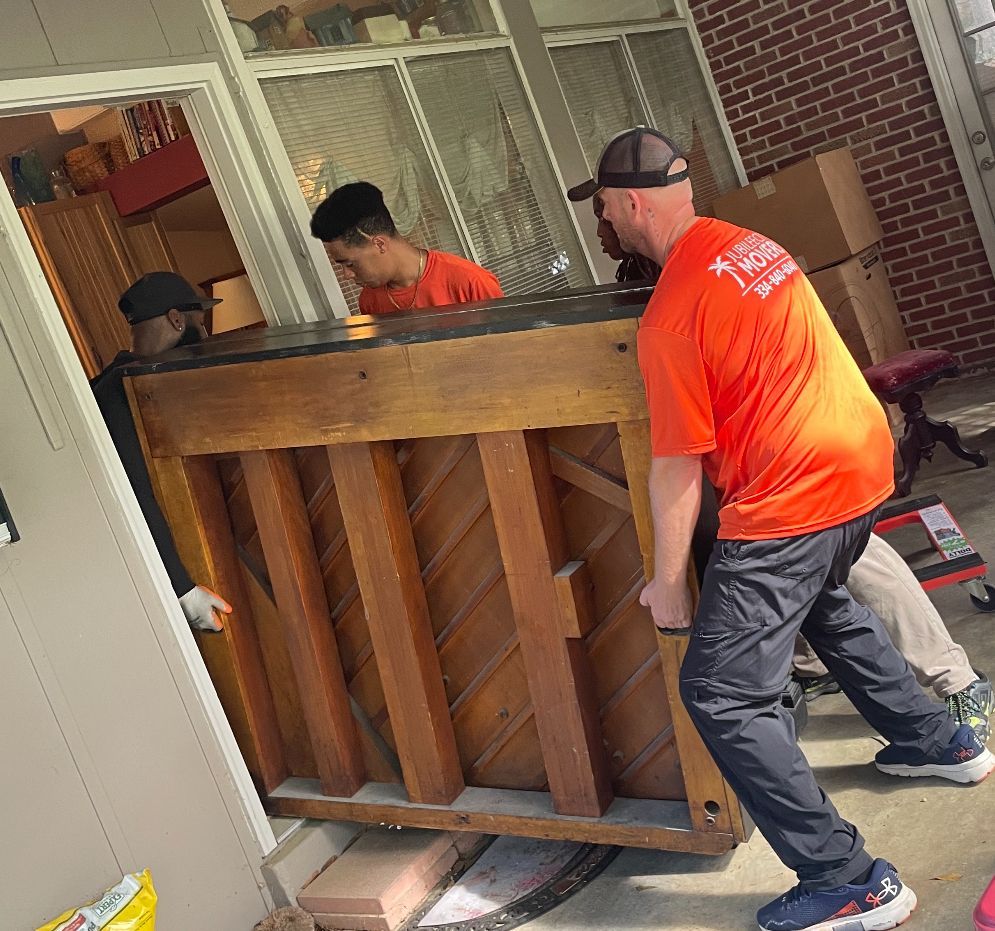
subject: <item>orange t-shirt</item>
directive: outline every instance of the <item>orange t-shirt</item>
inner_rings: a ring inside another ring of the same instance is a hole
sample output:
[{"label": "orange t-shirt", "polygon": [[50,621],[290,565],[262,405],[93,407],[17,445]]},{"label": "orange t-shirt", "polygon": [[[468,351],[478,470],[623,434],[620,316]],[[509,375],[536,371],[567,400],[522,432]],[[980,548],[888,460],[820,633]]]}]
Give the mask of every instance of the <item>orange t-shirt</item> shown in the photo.
[{"label": "orange t-shirt", "polygon": [[359,312],[367,314],[389,314],[404,310],[450,305],[504,297],[503,292],[497,278],[489,271],[462,257],[439,251],[429,250],[421,280],[417,284],[407,288],[389,290],[385,287],[362,289],[359,299]]},{"label": "orange t-shirt", "polygon": [[888,498],[893,488],[893,442],[885,416],[803,272],[784,249],[762,235],[713,219],[700,217],[678,241],[667,260],[640,325],[637,351],[646,387],[654,457],[701,454],[706,473],[722,495],[719,538],[762,539],[794,536],[827,528],[865,514]]}]

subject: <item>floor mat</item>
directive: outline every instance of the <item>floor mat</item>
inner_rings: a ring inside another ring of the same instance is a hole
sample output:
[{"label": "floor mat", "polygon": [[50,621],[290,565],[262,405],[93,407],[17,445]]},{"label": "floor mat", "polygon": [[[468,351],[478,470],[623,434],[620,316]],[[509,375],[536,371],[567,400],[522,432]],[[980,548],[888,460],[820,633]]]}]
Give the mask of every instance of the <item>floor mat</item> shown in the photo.
[{"label": "floor mat", "polygon": [[583,887],[601,872],[620,852],[620,847],[504,836],[497,839],[455,884],[421,909],[419,914],[405,926],[410,931],[510,931],[548,911]]}]

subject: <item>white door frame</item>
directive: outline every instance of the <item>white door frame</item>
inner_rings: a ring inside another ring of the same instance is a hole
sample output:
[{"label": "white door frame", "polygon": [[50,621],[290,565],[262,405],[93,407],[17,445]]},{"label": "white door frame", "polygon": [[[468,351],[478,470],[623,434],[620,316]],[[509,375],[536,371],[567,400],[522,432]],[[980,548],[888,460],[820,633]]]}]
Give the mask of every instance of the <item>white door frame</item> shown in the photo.
[{"label": "white door frame", "polygon": [[928,0],[906,0],[948,135],[990,266],[995,272],[995,216],[977,165],[976,150],[969,137],[966,122],[974,123],[975,119],[962,112],[955,87],[943,53],[944,44],[937,32]]},{"label": "white door frame", "polygon": [[[20,336],[11,345],[54,448],[62,444],[54,416],[43,416],[53,402],[62,407],[133,578],[149,610],[149,618],[251,863],[275,849],[275,838],[215,690],[168,579],[139,506],[101,416],[53,296],[8,191],[0,185],[0,267],[15,293],[17,319],[0,321],[4,330]],[[158,97],[179,97],[247,271],[269,321],[279,322],[278,306],[300,308],[301,319],[317,319],[301,278],[218,65],[209,63],[0,81],[0,117],[90,103],[122,103]]]}]

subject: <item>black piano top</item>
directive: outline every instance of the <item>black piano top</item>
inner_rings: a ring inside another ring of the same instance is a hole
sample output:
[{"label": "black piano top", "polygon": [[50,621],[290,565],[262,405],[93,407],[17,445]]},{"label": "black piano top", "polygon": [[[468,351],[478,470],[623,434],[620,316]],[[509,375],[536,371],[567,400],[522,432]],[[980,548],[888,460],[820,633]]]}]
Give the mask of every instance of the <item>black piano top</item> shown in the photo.
[{"label": "black piano top", "polygon": [[653,289],[648,282],[610,285],[517,298],[510,298],[424,310],[401,312],[379,317],[363,315],[334,320],[251,330],[219,335],[199,344],[178,348],[127,367],[126,375],[150,374],[248,362],[419,343],[639,317]]}]

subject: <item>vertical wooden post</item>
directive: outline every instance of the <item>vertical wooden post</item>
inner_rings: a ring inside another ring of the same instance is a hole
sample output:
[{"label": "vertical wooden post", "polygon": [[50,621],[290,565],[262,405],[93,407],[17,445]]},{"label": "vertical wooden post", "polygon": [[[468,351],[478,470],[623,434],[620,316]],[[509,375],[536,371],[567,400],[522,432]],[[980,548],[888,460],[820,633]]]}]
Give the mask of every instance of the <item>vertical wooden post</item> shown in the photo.
[{"label": "vertical wooden post", "polygon": [[577,633],[577,613],[565,619],[561,603],[561,591],[568,595],[574,582],[567,578],[557,584],[553,579],[566,563],[567,554],[558,502],[554,491],[548,451],[543,434],[511,431],[477,435],[498,540],[505,569],[554,808],[559,814],[599,817],[614,798],[584,641],[570,634]]},{"label": "vertical wooden post", "polygon": [[465,789],[461,767],[400,474],[392,441],[328,446],[328,453],[366,615],[407,791],[412,802],[450,804]]},{"label": "vertical wooden post", "polygon": [[[748,835],[738,800],[721,775],[686,711],[679,693],[679,673],[688,644],[687,637],[663,635],[657,632],[658,643],[692,823],[695,830],[730,833],[738,840],[745,840]],[[654,533],[648,486],[651,446],[648,420],[618,423],[621,447],[632,505],[632,509],[647,581],[654,576]],[[697,581],[693,566],[689,566],[689,582],[693,596],[697,596]]]},{"label": "vertical wooden post", "polygon": [[324,793],[335,796],[352,796],[364,784],[365,774],[360,745],[319,566],[305,502],[292,452],[284,449],[242,453],[241,460],[276,601],[284,628],[302,700],[303,709]]},{"label": "vertical wooden post", "polygon": [[242,575],[216,464],[212,457],[149,459],[165,516],[169,521],[180,557],[196,582],[207,586],[225,598],[234,607],[222,633],[195,632],[201,652],[252,776],[267,794],[279,786],[288,774],[275,708]]}]

